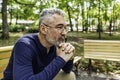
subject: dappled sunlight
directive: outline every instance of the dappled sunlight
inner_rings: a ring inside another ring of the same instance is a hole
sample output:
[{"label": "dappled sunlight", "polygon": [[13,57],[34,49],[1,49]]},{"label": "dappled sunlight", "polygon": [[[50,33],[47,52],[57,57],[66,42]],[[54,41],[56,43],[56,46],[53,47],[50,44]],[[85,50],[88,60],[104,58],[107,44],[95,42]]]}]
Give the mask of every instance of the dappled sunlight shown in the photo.
[{"label": "dappled sunlight", "polygon": [[18,32],[14,33],[10,33],[10,36],[13,37],[20,37],[24,35],[24,33],[22,32]]}]

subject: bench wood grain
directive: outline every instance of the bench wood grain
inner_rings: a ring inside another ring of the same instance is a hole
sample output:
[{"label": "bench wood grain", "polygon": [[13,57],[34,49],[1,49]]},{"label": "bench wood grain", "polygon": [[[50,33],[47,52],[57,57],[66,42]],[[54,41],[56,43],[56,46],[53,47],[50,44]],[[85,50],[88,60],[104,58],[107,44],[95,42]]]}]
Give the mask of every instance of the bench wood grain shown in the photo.
[{"label": "bench wood grain", "polygon": [[[116,61],[120,61],[120,41],[113,40],[115,41],[111,40],[84,40],[84,58],[88,58],[89,59],[88,70],[89,75],[91,76],[92,63],[91,59],[105,60]],[[108,73],[108,70],[107,71]]]},{"label": "bench wood grain", "polygon": [[84,40],[84,56],[85,58],[98,59],[107,60],[116,61],[120,61],[120,41],[105,40]]},{"label": "bench wood grain", "polygon": [[0,79],[4,78],[3,77],[3,72],[5,69],[9,61],[10,55],[11,57],[11,52],[13,48],[13,46],[6,46],[4,47],[0,47]]}]

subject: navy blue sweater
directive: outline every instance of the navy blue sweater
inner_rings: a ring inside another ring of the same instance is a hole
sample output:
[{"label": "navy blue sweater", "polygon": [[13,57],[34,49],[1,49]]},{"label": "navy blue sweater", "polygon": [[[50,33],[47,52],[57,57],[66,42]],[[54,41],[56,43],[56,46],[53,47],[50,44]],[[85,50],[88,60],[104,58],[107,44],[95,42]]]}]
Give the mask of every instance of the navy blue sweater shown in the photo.
[{"label": "navy blue sweater", "polygon": [[73,64],[73,60],[71,60],[66,63],[61,57],[57,56],[56,55],[56,47],[54,46],[51,47],[49,53],[47,53],[47,49],[43,46],[42,45],[39,40],[37,34],[37,33],[33,34],[29,34],[24,36],[17,41],[13,49],[11,57],[9,61],[9,63],[5,71],[4,72],[4,76],[3,80],[52,80],[57,74],[60,70],[61,69],[63,69],[64,72],[70,72],[72,68]]}]

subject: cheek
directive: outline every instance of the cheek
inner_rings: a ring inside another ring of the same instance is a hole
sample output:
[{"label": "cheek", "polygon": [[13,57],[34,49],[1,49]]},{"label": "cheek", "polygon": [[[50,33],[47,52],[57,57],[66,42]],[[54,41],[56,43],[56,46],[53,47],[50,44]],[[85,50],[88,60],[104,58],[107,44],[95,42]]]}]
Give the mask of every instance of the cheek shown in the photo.
[{"label": "cheek", "polygon": [[53,32],[49,33],[49,37],[55,40],[58,40],[59,36],[58,32],[51,31]]}]

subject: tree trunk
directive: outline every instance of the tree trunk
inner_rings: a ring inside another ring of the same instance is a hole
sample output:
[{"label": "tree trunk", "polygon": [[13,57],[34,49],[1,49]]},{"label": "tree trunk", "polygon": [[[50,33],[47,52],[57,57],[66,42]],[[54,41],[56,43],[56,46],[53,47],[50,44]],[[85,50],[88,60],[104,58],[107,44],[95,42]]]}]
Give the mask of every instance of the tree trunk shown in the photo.
[{"label": "tree trunk", "polygon": [[71,20],[70,9],[67,3],[67,8],[69,19],[71,31],[73,31],[72,22]]},{"label": "tree trunk", "polygon": [[76,20],[75,18],[76,24],[75,25],[77,29],[77,32],[79,30],[78,27],[79,21],[78,20],[79,16],[78,14]]},{"label": "tree trunk", "polygon": [[84,10],[84,6],[82,6],[82,29],[83,33],[85,29],[85,17]]},{"label": "tree trunk", "polygon": [[[78,32],[79,28],[78,30],[79,19],[78,21],[79,17],[80,11],[78,11],[77,16],[76,20],[75,18],[76,24],[75,25],[77,29]],[[79,10],[79,5],[77,7]]]},{"label": "tree trunk", "polygon": [[[9,13],[10,13],[10,23],[9,24],[11,25],[12,24],[12,11],[13,11],[12,9],[10,11]],[[12,8],[12,7],[11,7]]]},{"label": "tree trunk", "polygon": [[109,36],[112,36],[112,20],[110,20],[109,25]]},{"label": "tree trunk", "polygon": [[98,29],[99,37],[97,38],[101,39],[101,30],[100,26],[101,28],[101,24],[100,11],[100,0],[99,1],[98,12],[99,12],[98,21]]},{"label": "tree trunk", "polygon": [[10,38],[9,37],[9,33],[7,19],[7,4],[8,0],[3,0],[2,7],[2,34],[1,38],[4,39]]}]

